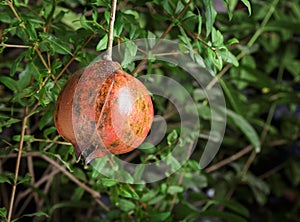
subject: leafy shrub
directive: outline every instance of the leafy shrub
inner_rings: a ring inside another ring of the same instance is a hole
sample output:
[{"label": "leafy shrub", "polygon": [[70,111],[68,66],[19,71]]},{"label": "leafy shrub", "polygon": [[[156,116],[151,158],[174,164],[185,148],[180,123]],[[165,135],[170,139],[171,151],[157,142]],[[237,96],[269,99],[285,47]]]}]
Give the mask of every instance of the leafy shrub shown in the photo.
[{"label": "leafy shrub", "polygon": [[[162,62],[157,67],[150,62],[139,74],[162,73],[180,81],[189,91],[197,103],[201,125],[201,132],[198,144],[190,159],[175,173],[163,180],[148,184],[136,184],[122,183],[98,173],[92,166],[84,166],[82,159],[77,163],[72,146],[58,135],[53,122],[54,105],[59,92],[73,72],[88,65],[106,48],[109,18],[109,1],[68,0],[64,1],[47,0],[39,1],[1,0],[0,5],[0,150],[0,218],[4,220],[33,221],[254,221],[299,221],[300,204],[299,187],[300,182],[299,145],[300,111],[299,107],[300,95],[299,90],[300,70],[299,49],[300,5],[298,0],[286,0],[250,1],[202,1],[133,1],[119,1],[115,26],[114,45],[140,38],[178,39],[188,49],[204,59],[204,63],[211,75],[218,79],[225,96],[227,108],[227,127],[220,150],[210,165],[201,170],[198,163],[210,128],[210,107],[202,97],[200,87],[192,83],[179,68]],[[180,128],[174,107],[162,99],[156,98],[154,104],[157,114],[170,116],[165,140],[157,146],[157,152],[136,151],[123,157],[135,162],[147,163],[162,158],[171,151],[174,141],[180,140]],[[123,67],[127,72],[133,73],[139,62],[135,61]]]}]

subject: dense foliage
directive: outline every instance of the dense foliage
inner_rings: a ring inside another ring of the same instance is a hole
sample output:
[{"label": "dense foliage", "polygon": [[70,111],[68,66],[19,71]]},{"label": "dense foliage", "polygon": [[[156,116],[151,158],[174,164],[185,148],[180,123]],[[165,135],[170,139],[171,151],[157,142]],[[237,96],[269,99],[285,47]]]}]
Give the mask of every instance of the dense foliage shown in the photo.
[{"label": "dense foliage", "polygon": [[[300,69],[299,44],[300,38],[300,0],[231,0],[218,1],[202,0],[142,1],[130,0],[118,2],[113,45],[140,38],[177,39],[191,51],[202,57],[208,70],[219,82],[225,95],[227,110],[227,125],[221,148],[211,164],[204,169],[199,169],[199,162],[210,128],[210,107],[201,93],[201,88],[175,66],[163,62],[156,63],[150,59],[138,74],[158,73],[175,79],[186,87],[197,104],[201,125],[199,141],[190,159],[175,173],[164,179],[150,184],[137,184],[123,183],[100,174],[89,165],[85,167],[83,159],[77,162],[71,145],[58,135],[53,120],[54,107],[58,94],[68,78],[73,72],[88,65],[106,48],[110,14],[110,0],[41,0],[37,1],[23,0],[0,0],[0,221],[37,221],[228,221],[232,222],[255,221],[299,221],[300,211]],[[168,125],[165,137],[155,149],[134,151],[122,158],[132,162],[141,163],[152,162],[170,153],[175,142],[181,139],[177,113],[175,107],[165,99],[153,97],[155,113],[165,117]],[[140,61],[135,61],[123,67],[129,73],[133,73]],[[132,45],[131,53],[136,53],[136,46]]]}]

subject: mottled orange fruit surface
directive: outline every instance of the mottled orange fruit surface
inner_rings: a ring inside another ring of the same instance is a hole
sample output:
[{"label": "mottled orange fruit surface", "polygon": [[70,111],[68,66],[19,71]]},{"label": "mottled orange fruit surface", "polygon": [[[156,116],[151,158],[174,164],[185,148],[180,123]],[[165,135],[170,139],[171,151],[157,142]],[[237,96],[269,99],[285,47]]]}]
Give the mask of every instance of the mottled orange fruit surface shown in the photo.
[{"label": "mottled orange fruit surface", "polygon": [[74,145],[76,156],[83,154],[87,163],[110,152],[114,154],[120,154],[130,152],[141,144],[150,130],[153,118],[153,107],[150,95],[144,85],[137,79],[123,71],[119,64],[115,62],[105,61],[99,61],[92,64],[86,68],[74,74],[72,78],[68,81],[58,98],[55,112],[55,123],[58,131],[63,137]]}]

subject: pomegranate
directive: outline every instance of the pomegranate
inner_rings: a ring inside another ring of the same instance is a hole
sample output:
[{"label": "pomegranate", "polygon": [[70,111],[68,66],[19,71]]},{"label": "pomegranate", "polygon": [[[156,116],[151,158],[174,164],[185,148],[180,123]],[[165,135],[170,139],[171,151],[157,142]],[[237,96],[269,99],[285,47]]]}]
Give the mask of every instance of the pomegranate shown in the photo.
[{"label": "pomegranate", "polygon": [[100,60],[94,63],[85,68],[78,71],[72,75],[62,90],[57,99],[54,117],[54,121],[58,131],[61,136],[73,144],[77,159],[81,154],[85,159],[86,164],[90,162],[95,158],[100,158],[108,153],[119,154],[130,152],[141,144],[150,130],[153,118],[153,107],[150,95],[144,85],[137,79],[123,71],[120,65],[116,62]]}]

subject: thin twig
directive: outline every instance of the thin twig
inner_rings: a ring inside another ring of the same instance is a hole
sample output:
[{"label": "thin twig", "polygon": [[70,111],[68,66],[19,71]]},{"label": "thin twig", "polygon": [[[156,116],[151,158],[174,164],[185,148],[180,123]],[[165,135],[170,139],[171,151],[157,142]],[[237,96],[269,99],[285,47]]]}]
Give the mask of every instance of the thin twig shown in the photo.
[{"label": "thin twig", "polygon": [[[268,113],[268,115],[266,121],[264,125],[264,127],[260,135],[260,140],[262,144],[264,142],[268,132],[270,128],[271,122],[272,121],[276,106],[277,105],[273,104],[272,105]],[[255,159],[256,155],[257,155],[257,151],[254,150],[249,157],[242,171],[242,178],[244,178],[250,167]]]},{"label": "thin twig", "polygon": [[[178,200],[178,195],[179,194],[175,193],[171,202],[169,210],[172,211],[176,203],[176,200]],[[186,173],[182,172],[181,172],[179,176],[179,179],[177,185],[180,186],[181,186],[181,185],[183,181],[184,175]]]},{"label": "thin twig", "polygon": [[95,35],[96,34],[91,34],[89,37],[79,49],[80,50],[78,50],[74,53],[72,57],[64,67],[54,80],[56,83],[58,80],[63,74],[75,59],[79,51],[84,50],[82,49],[86,47],[86,46],[91,40]]},{"label": "thin twig", "polygon": [[240,151],[225,159],[213,165],[212,166],[205,169],[205,172],[209,173],[218,169],[238,159],[243,156],[249,152],[253,149],[253,147],[252,145],[248,145]]},{"label": "thin twig", "polygon": [[23,45],[19,45],[11,44],[1,43],[0,45],[1,47],[12,48],[26,48],[27,49],[33,47],[31,46]]},{"label": "thin twig", "polygon": [[[222,77],[232,66],[232,64],[227,64],[212,80],[206,87],[206,90],[210,90]],[[247,54],[244,51],[240,53],[236,56],[237,60],[239,60],[245,56]]]},{"label": "thin twig", "polygon": [[68,145],[71,146],[72,144],[68,142],[59,141],[47,139],[42,139],[34,138],[33,141],[38,142],[53,143],[64,145]]},{"label": "thin twig", "polygon": [[36,155],[34,156],[38,156],[42,158],[48,162],[53,165],[66,175],[67,177],[81,187],[88,192],[92,194],[93,197],[98,198],[100,197],[100,193],[99,193],[96,191],[95,191],[89,187],[82,183],[75,177],[69,172],[66,170],[64,166],[62,166],[52,159],[47,156],[40,153],[35,153]]},{"label": "thin twig", "polygon": [[137,149],[135,150],[124,159],[125,162],[130,162],[134,159],[141,154],[140,150]]},{"label": "thin twig", "polygon": [[[75,183],[87,192],[91,194],[91,195],[95,200],[104,210],[108,212],[109,210],[109,208],[99,199],[101,196],[102,195],[98,192],[94,190],[82,182],[78,179],[72,174],[63,166],[62,166],[59,164],[54,160],[43,154],[39,152],[28,152],[23,154],[23,157],[31,156],[34,157],[38,157],[43,159],[54,166],[58,169],[64,174],[72,181]],[[11,158],[12,157],[16,157],[16,155],[10,155],[7,157]]]},{"label": "thin twig", "polygon": [[47,70],[49,74],[51,73],[51,69],[48,65],[43,56],[37,45],[34,47],[34,49],[37,53],[41,60],[44,66]]},{"label": "thin twig", "polygon": [[[28,171],[31,176],[30,183],[33,184],[34,184],[36,179],[35,174],[33,162],[33,160],[31,156],[29,156],[28,155],[27,160]],[[31,146],[30,142],[26,142],[26,146],[28,151],[31,151]],[[38,200],[38,195],[35,191],[33,194],[33,196],[36,203]],[[31,133],[30,126],[26,128],[26,133],[27,135],[31,135]]]},{"label": "thin twig", "polygon": [[11,194],[10,204],[8,214],[7,221],[10,222],[11,220],[14,204],[16,189],[17,184],[18,180],[19,171],[21,159],[23,147],[25,134],[26,126],[28,118],[28,114],[27,116],[28,111],[28,107],[26,107],[24,117],[22,123],[22,127],[19,146],[17,157],[15,173],[14,177],[14,181]]},{"label": "thin twig", "polygon": [[249,169],[255,158],[257,154],[257,152],[254,148],[254,151],[253,149],[245,164],[241,173],[241,178],[243,181],[246,177],[246,175]]},{"label": "thin twig", "polygon": [[[45,185],[44,188],[43,192],[46,196],[47,195],[51,186],[53,181],[53,176],[52,179],[47,180]],[[37,212],[41,210],[45,200],[46,199],[42,198],[37,202],[36,203],[36,210]]]},{"label": "thin twig", "polygon": [[187,28],[186,26],[182,25],[183,28],[187,34],[193,38],[195,38],[195,39],[200,41],[203,45],[209,48],[213,51],[216,52],[216,48],[213,47],[208,44],[201,36],[201,35],[194,33]]},{"label": "thin twig", "polygon": [[[15,206],[17,207],[21,201],[21,199],[22,201],[22,203],[15,216],[18,217],[20,217],[23,213],[24,211],[27,207],[31,200],[33,196],[28,194],[32,193],[32,188],[29,188],[24,191],[23,191],[19,194],[18,195],[15,202]],[[50,166],[44,171],[43,175],[40,180],[36,182],[32,185],[37,189],[40,186],[45,182],[50,181],[48,180],[52,181],[54,176],[61,171],[52,165],[48,165]],[[49,172],[50,167],[52,170],[52,172]],[[22,200],[24,198],[25,197],[27,197],[26,200]],[[36,193],[35,191],[34,193]]]},{"label": "thin twig", "polygon": [[22,20],[18,14],[15,8],[14,7],[13,2],[9,0],[7,0],[7,3],[11,9],[13,13],[19,22],[22,24],[23,28],[25,28],[25,26]]},{"label": "thin twig", "polygon": [[[158,46],[161,41],[161,40],[165,39],[165,38],[170,31],[171,31],[174,26],[174,25],[172,22],[167,28],[165,32],[161,35],[159,39],[155,44],[152,49],[153,50]],[[140,72],[142,66],[143,67],[147,61],[147,58],[144,58],[136,67],[133,71],[132,73],[134,74]],[[180,19],[184,14],[186,10],[187,10],[189,6],[193,1],[194,0],[190,0],[185,6],[182,10],[177,16],[176,19]]]},{"label": "thin twig", "polygon": [[104,57],[105,60],[112,61],[112,50],[114,35],[113,37],[114,31],[114,26],[116,10],[117,0],[112,0],[111,5],[112,3],[111,7],[110,18],[109,27],[108,40],[107,49],[107,53]]},{"label": "thin twig", "polygon": [[263,180],[264,179],[272,175],[282,169],[286,166],[285,163],[282,163],[278,165],[271,169],[259,176],[259,178]]}]

